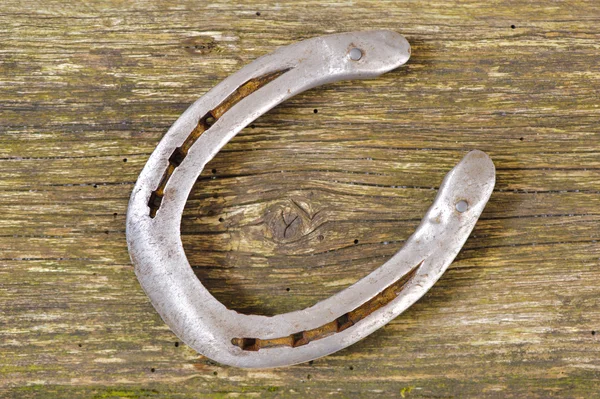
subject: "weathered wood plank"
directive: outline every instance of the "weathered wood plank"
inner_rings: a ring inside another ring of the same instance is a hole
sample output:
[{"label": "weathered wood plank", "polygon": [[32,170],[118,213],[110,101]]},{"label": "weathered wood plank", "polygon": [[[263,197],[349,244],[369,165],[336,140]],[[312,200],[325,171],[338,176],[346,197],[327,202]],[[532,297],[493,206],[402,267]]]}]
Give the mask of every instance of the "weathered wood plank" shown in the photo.
[{"label": "weathered wood plank", "polygon": [[[598,394],[600,353],[600,227],[600,66],[599,62],[600,4],[594,0],[556,3],[524,1],[336,2],[282,1],[275,4],[177,1],[38,2],[6,0],[0,6],[0,204],[0,397],[208,397],[416,397],[589,398]],[[124,223],[128,197],[139,172],[164,132],[190,103],[236,69],[281,45],[325,33],[374,28],[392,29],[404,34],[412,44],[413,56],[405,67],[371,81],[340,82],[304,93],[279,106],[243,131],[210,163],[191,194],[182,221],[182,241],[196,273],[217,298],[238,311],[272,314],[305,307],[346,287],[380,265],[400,248],[430,204],[445,173],[471,148],[488,151],[497,166],[497,187],[477,227],[455,262],[427,296],[386,327],[352,347],[309,364],[267,371],[247,371],[217,365],[178,342],[150,305],[133,274],[125,244]]]}]

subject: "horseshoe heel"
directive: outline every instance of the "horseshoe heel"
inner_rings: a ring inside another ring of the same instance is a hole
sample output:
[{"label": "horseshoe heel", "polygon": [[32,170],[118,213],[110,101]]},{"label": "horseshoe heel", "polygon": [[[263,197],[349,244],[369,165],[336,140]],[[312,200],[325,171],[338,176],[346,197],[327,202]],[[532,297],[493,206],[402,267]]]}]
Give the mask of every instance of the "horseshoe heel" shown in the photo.
[{"label": "horseshoe heel", "polygon": [[203,168],[231,138],[256,118],[286,99],[318,85],[346,79],[374,78],[404,64],[410,56],[410,45],[401,35],[387,30],[338,34],[314,38],[281,48],[256,60],[220,83],[187,109],[168,131],[148,160],[132,192],[127,215],[126,229],[128,246],[137,277],[159,314],[181,340],[202,354],[218,362],[239,367],[276,367],[308,361],[340,350],[367,336],[397,316],[419,299],[441,276],[460,250],[473,228],[491,194],[495,181],[495,168],[489,157],[481,151],[471,151],[447,174],[431,207],[414,233],[399,252],[383,265],[350,287],[306,309],[273,316],[245,315],[229,309],[215,299],[196,277],[186,257],[180,237],[180,222],[187,198]]}]

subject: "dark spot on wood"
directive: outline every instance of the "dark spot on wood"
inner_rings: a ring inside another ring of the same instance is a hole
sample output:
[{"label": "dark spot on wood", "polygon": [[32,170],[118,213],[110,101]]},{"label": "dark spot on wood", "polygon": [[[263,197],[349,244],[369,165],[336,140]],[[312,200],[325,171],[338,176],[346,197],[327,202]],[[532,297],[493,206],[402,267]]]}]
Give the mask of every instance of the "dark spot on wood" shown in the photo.
[{"label": "dark spot on wood", "polygon": [[183,43],[183,47],[186,52],[193,55],[205,55],[215,51],[219,51],[216,41],[212,37],[200,36],[186,39]]}]

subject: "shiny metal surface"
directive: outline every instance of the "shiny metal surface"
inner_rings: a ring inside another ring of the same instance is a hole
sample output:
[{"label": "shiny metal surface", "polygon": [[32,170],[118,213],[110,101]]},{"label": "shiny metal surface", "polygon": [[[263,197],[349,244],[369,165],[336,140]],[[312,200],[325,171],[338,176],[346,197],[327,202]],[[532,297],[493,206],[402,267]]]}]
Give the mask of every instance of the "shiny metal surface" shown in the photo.
[{"label": "shiny metal surface", "polygon": [[[221,363],[241,367],[275,367],[303,362],[329,354],[355,343],[393,319],[415,302],[436,282],[456,256],[467,239],[490,196],[495,182],[495,167],[485,152],[471,151],[445,178],[435,200],[419,226],[400,251],[378,269],[348,288],[306,309],[274,316],[244,315],[229,309],[215,299],[196,277],[187,260],[180,238],[180,221],[188,195],[206,163],[236,134],[255,119],[287,98],[318,85],[346,79],[373,78],[404,64],[410,56],[410,45],[401,35],[387,30],[338,34],[315,38],[284,47],[254,61],[216,86],[186,110],[165,135],[141,172],[132,194],[127,215],[127,241],[137,277],[159,314],[181,340],[202,354]],[[153,214],[150,204],[156,204]]]}]

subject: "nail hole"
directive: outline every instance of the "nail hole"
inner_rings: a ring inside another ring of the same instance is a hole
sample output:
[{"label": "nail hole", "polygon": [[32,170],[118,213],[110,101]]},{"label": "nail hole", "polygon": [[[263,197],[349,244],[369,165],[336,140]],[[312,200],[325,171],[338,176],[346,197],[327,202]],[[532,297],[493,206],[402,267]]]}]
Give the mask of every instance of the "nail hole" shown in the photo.
[{"label": "nail hole", "polygon": [[217,220],[222,223],[223,221],[224,223],[224,219],[221,217]]},{"label": "nail hole", "polygon": [[113,214],[114,217],[118,216],[118,213],[116,212],[114,213]]},{"label": "nail hole", "polygon": [[175,347],[179,347],[179,342],[175,342],[174,345]]},{"label": "nail hole", "polygon": [[80,344],[79,342],[78,347],[80,347],[81,349],[82,346],[81,342]]},{"label": "nail hole", "polygon": [[525,139],[522,137],[518,140],[523,141]]},{"label": "nail hole", "polygon": [[109,234],[109,231],[107,230],[106,229],[105,234]]},{"label": "nail hole", "polygon": [[354,241],[354,244],[358,244],[359,242],[358,238],[357,240],[356,238]]},{"label": "nail hole", "polygon": [[261,14],[258,10],[256,13],[257,16],[261,16]]},{"label": "nail hole", "polygon": [[594,335],[596,334],[596,331],[592,330],[594,331],[591,331],[591,334]]},{"label": "nail hole", "polygon": [[314,363],[314,361],[312,360],[308,362],[309,365],[313,365]]},{"label": "nail hole", "polygon": [[217,173],[217,170],[216,169],[212,169],[212,173],[215,174]]},{"label": "nail hole", "polygon": [[97,188],[98,186],[99,185],[95,184],[94,183],[93,188]]},{"label": "nail hole", "polygon": [[150,370],[153,374],[155,372],[155,368],[151,368]]},{"label": "nail hole", "polygon": [[349,56],[351,60],[356,61],[360,60],[362,58],[362,54],[363,55],[361,50],[357,48],[352,48],[349,52]]},{"label": "nail hole", "polygon": [[123,162],[126,163],[127,162],[127,158],[123,158]]},{"label": "nail hole", "polygon": [[313,112],[315,114],[319,113],[318,112],[318,109],[314,109]]},{"label": "nail hole", "polygon": [[290,290],[290,288],[286,288],[286,291],[289,292]]},{"label": "nail hole", "polygon": [[213,375],[217,376],[219,374],[217,373],[219,372],[215,371],[214,370]]},{"label": "nail hole", "polygon": [[350,371],[354,370],[354,367],[353,366],[349,366],[349,370],[352,370]]},{"label": "nail hole", "polygon": [[515,29],[517,27],[515,25],[511,25],[511,29]]},{"label": "nail hole", "polygon": [[323,241],[324,240],[324,236],[322,235],[320,235],[316,238],[320,241]]},{"label": "nail hole", "polygon": [[463,200],[461,200],[457,203],[456,204],[456,210],[461,213],[465,212],[468,208],[468,204],[467,201]]}]

